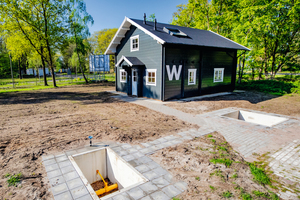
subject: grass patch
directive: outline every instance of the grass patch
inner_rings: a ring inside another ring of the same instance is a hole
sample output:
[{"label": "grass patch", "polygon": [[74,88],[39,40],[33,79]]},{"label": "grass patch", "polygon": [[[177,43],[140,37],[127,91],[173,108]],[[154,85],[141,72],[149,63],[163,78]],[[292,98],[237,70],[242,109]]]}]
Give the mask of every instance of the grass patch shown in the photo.
[{"label": "grass patch", "polygon": [[238,178],[238,175],[236,173],[232,175],[234,176],[230,177],[235,179]]},{"label": "grass patch", "polygon": [[212,142],[215,143],[216,143],[216,140],[215,139],[211,139]]},{"label": "grass patch", "polygon": [[227,149],[225,147],[219,146],[216,148],[219,150],[226,151],[227,153]]},{"label": "grass patch", "polygon": [[8,186],[17,186],[17,183],[21,182],[20,181],[20,179],[22,175],[23,174],[19,173],[14,175],[8,174],[7,175],[6,173],[5,178],[8,178],[7,182],[8,184]]},{"label": "grass patch", "polygon": [[207,137],[209,138],[213,137],[210,133]]},{"label": "grass patch", "polygon": [[222,195],[223,197],[228,198],[232,197],[233,196],[231,192],[227,191],[225,192],[223,192]]},{"label": "grass patch", "polygon": [[196,180],[200,181],[200,177],[195,177],[195,181]]},{"label": "grass patch", "polygon": [[261,168],[256,167],[254,164],[250,163],[247,164],[249,165],[252,175],[254,176],[254,180],[255,180],[261,184],[264,185],[270,185],[271,183],[270,179],[265,173],[263,169]]},{"label": "grass patch", "polygon": [[227,167],[231,166],[231,165],[233,161],[229,159],[225,158],[218,158],[216,159],[212,159],[209,161],[213,163],[214,164],[218,164],[216,163],[223,164]]},{"label": "grass patch", "polygon": [[209,186],[212,191],[215,191],[217,189],[215,187],[210,185],[211,186]]},{"label": "grass patch", "polygon": [[274,193],[270,191],[265,193],[263,192],[261,192],[257,190],[251,192],[257,197],[260,197],[272,200],[279,200],[279,197]]}]

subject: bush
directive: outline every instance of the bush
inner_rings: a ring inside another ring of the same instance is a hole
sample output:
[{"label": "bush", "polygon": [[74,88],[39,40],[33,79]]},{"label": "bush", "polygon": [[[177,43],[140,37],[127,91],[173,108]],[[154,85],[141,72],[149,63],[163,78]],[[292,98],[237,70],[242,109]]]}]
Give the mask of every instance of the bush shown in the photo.
[{"label": "bush", "polygon": [[299,81],[293,82],[288,82],[272,80],[246,80],[248,81],[244,81],[240,84],[236,84],[236,89],[250,90],[254,90],[267,93],[278,95],[282,95],[292,93],[296,93],[300,94],[300,83]]}]

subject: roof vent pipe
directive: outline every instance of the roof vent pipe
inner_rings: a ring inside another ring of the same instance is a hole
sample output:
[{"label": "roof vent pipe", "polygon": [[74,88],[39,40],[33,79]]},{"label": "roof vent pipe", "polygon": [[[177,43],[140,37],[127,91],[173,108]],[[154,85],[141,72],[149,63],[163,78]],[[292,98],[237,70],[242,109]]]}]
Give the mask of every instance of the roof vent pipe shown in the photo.
[{"label": "roof vent pipe", "polygon": [[158,29],[156,28],[157,20],[155,18],[154,23],[154,30]]},{"label": "roof vent pipe", "polygon": [[144,19],[143,23],[146,24],[146,13],[144,13]]}]

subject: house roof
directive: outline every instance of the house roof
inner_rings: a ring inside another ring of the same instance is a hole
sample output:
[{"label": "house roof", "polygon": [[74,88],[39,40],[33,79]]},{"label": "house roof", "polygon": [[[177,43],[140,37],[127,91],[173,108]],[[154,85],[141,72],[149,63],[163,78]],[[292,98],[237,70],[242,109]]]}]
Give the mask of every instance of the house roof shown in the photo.
[{"label": "house roof", "polygon": [[[190,28],[167,24],[161,23],[156,23],[156,31],[153,27],[155,23],[147,21],[144,25],[143,20],[131,19],[126,17],[117,32],[107,49],[105,54],[114,54],[118,45],[119,45],[121,41],[125,36],[126,32],[129,30],[131,25],[135,26],[150,36],[155,40],[162,44],[179,44],[199,46],[208,47],[212,47],[232,49],[243,50],[250,50],[250,49],[231,40],[211,31]],[[164,31],[164,28],[176,29],[183,33],[187,35],[187,37],[174,36]]]},{"label": "house roof", "polygon": [[128,57],[122,56],[117,63],[116,66],[118,66],[124,61],[129,65],[132,67],[133,66],[141,66],[145,65],[144,63],[140,61],[137,57]]}]

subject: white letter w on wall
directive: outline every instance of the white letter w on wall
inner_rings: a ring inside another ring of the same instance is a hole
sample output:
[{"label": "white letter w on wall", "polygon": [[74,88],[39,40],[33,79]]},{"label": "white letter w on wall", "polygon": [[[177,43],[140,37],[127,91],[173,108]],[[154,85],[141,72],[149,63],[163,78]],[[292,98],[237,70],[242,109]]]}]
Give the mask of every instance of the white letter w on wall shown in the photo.
[{"label": "white letter w on wall", "polygon": [[180,64],[177,72],[176,65],[173,65],[171,73],[170,70],[170,66],[168,65],[166,65],[167,72],[169,80],[170,81],[174,80],[173,79],[174,73],[175,75],[175,79],[178,80],[179,80],[182,68],[182,64],[181,66]]}]

